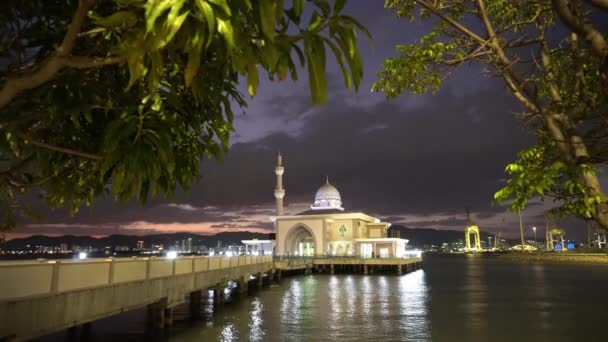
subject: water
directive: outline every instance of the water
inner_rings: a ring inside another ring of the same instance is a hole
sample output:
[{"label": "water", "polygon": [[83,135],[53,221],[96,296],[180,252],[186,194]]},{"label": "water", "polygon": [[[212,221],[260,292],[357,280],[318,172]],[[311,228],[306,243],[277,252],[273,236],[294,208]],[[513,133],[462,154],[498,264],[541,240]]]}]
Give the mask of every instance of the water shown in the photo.
[{"label": "water", "polygon": [[[315,275],[284,278],[279,286],[271,287],[247,297],[230,300],[219,310],[214,313],[211,304],[206,305],[203,320],[196,322],[187,321],[185,308],[178,309],[175,315],[179,320],[164,339],[187,342],[204,340],[213,341],[474,341],[608,341],[608,265],[524,264],[483,257],[451,257],[433,256],[425,259],[425,269],[401,276],[381,275]],[[98,322],[93,325],[92,340],[142,340],[143,317],[132,312]]]}]

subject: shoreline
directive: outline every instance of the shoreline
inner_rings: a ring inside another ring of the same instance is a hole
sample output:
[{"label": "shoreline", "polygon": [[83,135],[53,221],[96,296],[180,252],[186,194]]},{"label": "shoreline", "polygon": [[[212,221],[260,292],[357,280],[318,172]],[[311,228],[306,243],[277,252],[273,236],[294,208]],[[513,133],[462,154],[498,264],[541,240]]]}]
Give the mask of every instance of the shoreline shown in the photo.
[{"label": "shoreline", "polygon": [[608,265],[608,254],[591,253],[579,254],[569,254],[565,253],[559,254],[524,254],[515,252],[513,253],[506,253],[496,256],[499,260],[507,260],[523,262],[538,262],[561,263],[591,264],[601,264]]},{"label": "shoreline", "polygon": [[530,263],[535,262],[560,263],[583,264],[601,264],[608,265],[608,254],[600,253],[525,253],[509,251],[503,251],[505,252],[483,253],[474,253],[469,254],[461,253],[444,253],[438,252],[428,253],[431,255],[457,257],[478,257],[491,258],[499,260],[507,261],[526,262]]}]

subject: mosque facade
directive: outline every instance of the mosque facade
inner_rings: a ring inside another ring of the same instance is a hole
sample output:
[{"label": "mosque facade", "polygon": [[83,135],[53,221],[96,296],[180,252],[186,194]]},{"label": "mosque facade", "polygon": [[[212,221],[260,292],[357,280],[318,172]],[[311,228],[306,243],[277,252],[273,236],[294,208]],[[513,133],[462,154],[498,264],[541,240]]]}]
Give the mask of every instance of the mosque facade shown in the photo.
[{"label": "mosque facade", "polygon": [[282,179],[285,169],[282,162],[282,158],[279,153],[275,170],[277,184],[274,193],[276,201],[275,240],[275,254],[280,255],[307,256],[338,256],[398,258],[403,256],[408,240],[388,237],[387,233],[391,223],[383,222],[378,218],[359,212],[348,212],[342,206],[342,200],[339,190],[329,182],[329,177],[318,189],[310,209],[294,215],[285,215],[283,209],[283,202],[286,191],[283,187]]}]

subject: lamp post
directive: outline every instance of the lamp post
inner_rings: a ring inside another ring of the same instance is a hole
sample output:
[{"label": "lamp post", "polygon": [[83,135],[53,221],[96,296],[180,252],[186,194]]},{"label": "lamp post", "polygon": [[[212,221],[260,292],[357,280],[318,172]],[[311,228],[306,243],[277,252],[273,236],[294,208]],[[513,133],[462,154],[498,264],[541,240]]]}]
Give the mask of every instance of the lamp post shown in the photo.
[{"label": "lamp post", "polygon": [[532,227],[532,229],[534,232],[534,242],[536,248],[537,246],[537,238],[536,231],[536,227]]}]

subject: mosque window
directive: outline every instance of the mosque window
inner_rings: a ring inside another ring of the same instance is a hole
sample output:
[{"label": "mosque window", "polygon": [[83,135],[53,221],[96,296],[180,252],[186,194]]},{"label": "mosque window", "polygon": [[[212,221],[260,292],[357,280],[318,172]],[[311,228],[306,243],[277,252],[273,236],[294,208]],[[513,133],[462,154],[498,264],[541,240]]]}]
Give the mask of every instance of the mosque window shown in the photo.
[{"label": "mosque window", "polygon": [[340,237],[344,237],[347,229],[346,229],[345,225],[342,224],[339,229]]}]

